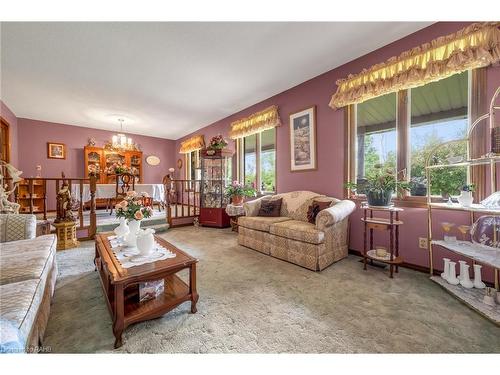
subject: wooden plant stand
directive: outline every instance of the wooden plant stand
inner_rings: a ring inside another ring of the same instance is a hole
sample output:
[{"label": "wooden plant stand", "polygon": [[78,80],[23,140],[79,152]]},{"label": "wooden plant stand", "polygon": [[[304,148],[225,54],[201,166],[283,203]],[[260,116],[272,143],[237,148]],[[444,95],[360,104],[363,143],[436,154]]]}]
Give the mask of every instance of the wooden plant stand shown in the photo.
[{"label": "wooden plant stand", "polygon": [[[122,332],[131,324],[160,317],[184,302],[191,301],[191,313],[197,313],[196,304],[199,298],[196,288],[196,267],[197,259],[180,250],[162,238],[155,236],[155,241],[177,255],[176,257],[127,268],[123,268],[115,256],[108,239],[113,233],[102,233],[97,236],[96,241],[95,263],[96,269],[99,273],[101,283],[105,297],[113,322],[113,331],[115,338],[114,348],[122,347]],[[164,292],[155,298],[144,302],[139,302],[139,284],[164,279]],[[184,269],[189,269],[189,286],[176,273]]]},{"label": "wooden plant stand", "polygon": [[[363,210],[363,216],[361,220],[364,224],[364,245],[363,252],[364,270],[367,270],[367,260],[369,259],[371,264],[373,265],[373,261],[381,262],[389,265],[390,269],[390,278],[393,278],[394,271],[398,273],[400,264],[403,263],[403,259],[399,254],[399,226],[403,224],[403,222],[399,220],[399,212],[403,211],[403,208],[391,207],[373,207],[363,203],[361,207]],[[374,250],[373,241],[373,231],[375,230],[388,231],[390,239],[389,256],[387,259],[378,257],[373,255],[370,255],[368,251],[368,233],[369,235],[369,249]],[[389,213],[389,218],[373,217],[373,211]]]}]

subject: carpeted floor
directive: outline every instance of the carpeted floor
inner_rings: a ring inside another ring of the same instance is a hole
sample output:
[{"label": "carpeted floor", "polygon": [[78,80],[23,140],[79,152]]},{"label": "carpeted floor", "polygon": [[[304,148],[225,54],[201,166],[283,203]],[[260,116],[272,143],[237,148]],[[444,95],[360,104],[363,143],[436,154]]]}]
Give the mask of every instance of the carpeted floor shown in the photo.
[{"label": "carpeted floor", "polygon": [[114,351],[110,316],[105,305],[98,278],[92,264],[94,247],[92,242],[83,243],[81,248],[58,252],[59,275],[44,344],[50,346],[53,352],[211,353],[240,352],[274,353],[279,352],[304,353],[362,353],[370,352],[385,353],[500,352],[500,329],[465,306],[429,280],[426,274],[404,269],[391,281],[385,271],[374,267],[364,272],[358,258],[352,256],[333,265],[319,274],[237,245],[237,235],[229,230],[186,227],[171,230],[161,235],[199,259],[198,270],[198,314],[189,314],[189,303],[185,303],[162,318],[137,324],[128,328],[124,334],[124,346]]}]

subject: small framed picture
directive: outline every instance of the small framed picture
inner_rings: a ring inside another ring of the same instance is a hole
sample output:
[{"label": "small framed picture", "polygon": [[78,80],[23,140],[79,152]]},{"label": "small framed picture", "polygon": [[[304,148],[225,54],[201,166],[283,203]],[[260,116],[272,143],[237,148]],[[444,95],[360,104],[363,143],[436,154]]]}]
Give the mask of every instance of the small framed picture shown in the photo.
[{"label": "small framed picture", "polygon": [[312,107],[290,114],[290,140],[291,162],[291,171],[296,172],[314,170],[317,168],[316,145],[316,107],[312,105]]},{"label": "small framed picture", "polygon": [[47,157],[50,159],[66,159],[66,148],[65,144],[60,143],[48,142],[47,145]]}]

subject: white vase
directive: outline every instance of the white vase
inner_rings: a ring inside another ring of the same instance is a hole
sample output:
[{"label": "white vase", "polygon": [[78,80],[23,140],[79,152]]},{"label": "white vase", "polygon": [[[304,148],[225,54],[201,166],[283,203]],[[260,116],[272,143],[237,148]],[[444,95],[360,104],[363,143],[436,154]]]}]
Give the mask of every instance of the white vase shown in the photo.
[{"label": "white vase", "polygon": [[449,265],[450,259],[446,258],[443,258],[444,264],[444,270],[442,274],[441,272],[441,277],[445,280],[447,280],[449,271]]},{"label": "white vase", "polygon": [[149,228],[144,230],[140,230],[137,234],[137,247],[141,255],[146,256],[150,254],[153,250],[154,246],[154,238],[153,234],[156,233],[154,229]]},{"label": "white vase", "polygon": [[125,238],[125,244],[129,247],[136,247],[137,245],[137,232],[139,231],[141,223],[141,220],[131,220],[128,222],[129,232]]},{"label": "white vase", "polygon": [[473,199],[472,192],[468,191],[461,191],[460,197],[459,195],[458,198],[457,197],[459,203],[464,207],[468,207],[472,205],[473,201]]},{"label": "white vase", "polygon": [[114,229],[114,232],[118,239],[120,239],[126,236],[129,232],[129,228],[124,217],[120,217],[119,220],[119,226]]},{"label": "white vase", "polygon": [[458,285],[459,283],[459,281],[457,277],[456,276],[456,267],[455,269],[456,262],[451,262],[450,260],[449,265],[449,271],[447,280],[448,282],[449,283],[453,285]]},{"label": "white vase", "polygon": [[476,264],[475,263],[473,267],[474,269],[474,279],[473,286],[478,289],[484,289],[486,286],[484,282],[482,282],[481,275],[481,271],[482,265]]},{"label": "white vase", "polygon": [[473,284],[471,280],[470,281],[469,270],[470,266],[468,264],[464,264],[463,267],[463,274],[461,270],[461,273],[460,284],[465,288],[469,289],[473,287]]}]

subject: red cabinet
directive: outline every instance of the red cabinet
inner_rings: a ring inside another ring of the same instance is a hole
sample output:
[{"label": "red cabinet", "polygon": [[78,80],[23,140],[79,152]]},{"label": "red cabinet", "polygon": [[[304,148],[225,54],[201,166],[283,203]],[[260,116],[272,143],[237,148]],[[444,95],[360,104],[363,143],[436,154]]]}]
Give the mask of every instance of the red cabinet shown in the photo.
[{"label": "red cabinet", "polygon": [[200,210],[200,214],[199,219],[201,225],[206,226],[224,228],[230,226],[230,219],[226,212],[225,213],[225,208],[206,208],[202,207]]}]

